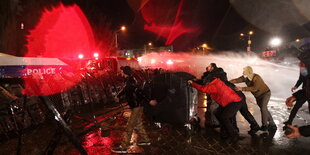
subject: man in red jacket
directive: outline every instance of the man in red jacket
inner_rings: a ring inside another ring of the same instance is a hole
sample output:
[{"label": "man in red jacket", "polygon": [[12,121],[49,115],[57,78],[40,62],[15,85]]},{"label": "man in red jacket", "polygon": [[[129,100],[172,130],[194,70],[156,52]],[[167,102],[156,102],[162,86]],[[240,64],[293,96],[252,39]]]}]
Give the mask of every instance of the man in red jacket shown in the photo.
[{"label": "man in red jacket", "polygon": [[221,125],[221,133],[222,135],[224,131],[225,132],[227,133],[229,137],[228,141],[229,143],[233,143],[239,140],[239,136],[233,125],[231,120],[235,117],[236,117],[236,113],[240,110],[241,106],[242,99],[233,89],[226,85],[223,81],[218,78],[215,78],[215,79],[205,85],[200,85],[190,80],[189,83],[195,88],[199,91],[210,94],[211,98],[217,102],[220,106],[219,110],[218,111],[219,120]]}]

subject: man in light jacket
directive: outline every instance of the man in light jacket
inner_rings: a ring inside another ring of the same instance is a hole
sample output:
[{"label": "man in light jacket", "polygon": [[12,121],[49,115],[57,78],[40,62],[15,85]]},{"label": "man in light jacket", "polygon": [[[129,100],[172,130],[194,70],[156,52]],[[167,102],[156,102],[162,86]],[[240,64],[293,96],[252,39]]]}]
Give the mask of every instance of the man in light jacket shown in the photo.
[{"label": "man in light jacket", "polygon": [[254,96],[256,100],[257,104],[260,108],[261,112],[262,122],[261,130],[263,131],[270,130],[277,130],[277,126],[276,126],[267,106],[271,96],[271,93],[269,88],[265,83],[261,77],[257,74],[254,73],[252,67],[248,66],[247,66],[243,68],[243,75],[238,78],[230,80],[230,82],[235,83],[240,83],[245,82],[247,86],[248,87],[237,87],[238,90],[245,91],[250,91]]}]

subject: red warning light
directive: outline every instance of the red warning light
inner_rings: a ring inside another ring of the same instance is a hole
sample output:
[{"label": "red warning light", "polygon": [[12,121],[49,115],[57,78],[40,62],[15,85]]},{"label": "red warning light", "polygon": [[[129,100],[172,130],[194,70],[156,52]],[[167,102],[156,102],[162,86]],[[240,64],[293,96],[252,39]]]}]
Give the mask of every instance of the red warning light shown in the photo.
[{"label": "red warning light", "polygon": [[93,55],[96,59],[97,57],[98,59],[99,55],[98,53],[94,53]]},{"label": "red warning light", "polygon": [[84,57],[84,55],[83,54],[79,54],[78,57],[79,59],[83,59]]}]

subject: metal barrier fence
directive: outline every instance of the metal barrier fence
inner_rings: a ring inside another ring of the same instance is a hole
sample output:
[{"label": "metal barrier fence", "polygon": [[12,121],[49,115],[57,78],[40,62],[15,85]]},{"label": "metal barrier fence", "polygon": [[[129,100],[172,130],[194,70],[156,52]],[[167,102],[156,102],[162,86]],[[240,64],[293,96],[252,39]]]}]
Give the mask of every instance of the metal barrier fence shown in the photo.
[{"label": "metal barrier fence", "polygon": [[[22,94],[23,89],[23,85],[22,80],[10,79],[0,80],[1,91],[0,96],[0,135],[5,139],[9,139],[10,137],[18,134],[19,130],[34,127],[42,123],[47,119],[47,115],[46,108],[42,102],[39,97],[33,96],[27,96]],[[64,114],[68,111],[79,113],[82,107],[88,106],[87,107],[106,104],[113,102],[113,96],[120,88],[122,84],[122,81],[113,80],[113,84],[109,79],[111,78],[103,76],[96,78],[90,76],[85,78],[79,83],[70,89],[53,95],[47,96],[49,100],[51,100],[58,111],[62,114]]]}]

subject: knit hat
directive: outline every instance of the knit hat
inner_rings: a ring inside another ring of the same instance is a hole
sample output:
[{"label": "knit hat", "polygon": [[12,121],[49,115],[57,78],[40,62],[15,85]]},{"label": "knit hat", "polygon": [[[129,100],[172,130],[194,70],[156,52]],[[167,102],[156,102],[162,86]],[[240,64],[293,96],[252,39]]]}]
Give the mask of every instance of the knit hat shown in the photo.
[{"label": "knit hat", "polygon": [[119,68],[124,71],[122,72],[127,75],[131,75],[133,72],[130,66],[123,66]]},{"label": "knit hat", "polygon": [[252,80],[254,76],[253,70],[252,67],[248,66],[247,66],[243,68],[244,71],[246,76],[247,76],[249,80]]}]

